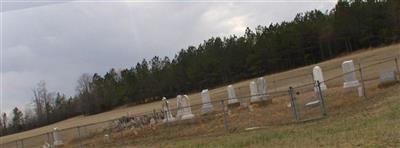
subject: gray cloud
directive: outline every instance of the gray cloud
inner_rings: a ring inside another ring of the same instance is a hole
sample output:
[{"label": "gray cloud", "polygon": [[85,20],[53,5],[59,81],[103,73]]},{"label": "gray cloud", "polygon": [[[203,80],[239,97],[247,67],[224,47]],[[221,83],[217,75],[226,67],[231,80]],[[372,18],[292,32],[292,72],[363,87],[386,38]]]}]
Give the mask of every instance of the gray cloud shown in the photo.
[{"label": "gray cloud", "polygon": [[237,3],[114,3],[83,3],[74,1],[72,2],[55,4],[3,12],[3,72],[3,98],[2,111],[8,111],[15,106],[22,107],[30,102],[32,94],[31,89],[41,80],[46,80],[49,90],[63,92],[69,95],[74,95],[76,81],[80,74],[87,72],[103,74],[111,68],[128,68],[144,58],[150,58],[154,56],[166,56],[173,57],[177,51],[190,45],[197,45],[212,36],[242,35],[246,26],[253,28],[259,25],[266,25],[293,19],[296,13],[314,9],[327,10],[334,6],[335,2],[313,2],[307,3],[303,2]]}]

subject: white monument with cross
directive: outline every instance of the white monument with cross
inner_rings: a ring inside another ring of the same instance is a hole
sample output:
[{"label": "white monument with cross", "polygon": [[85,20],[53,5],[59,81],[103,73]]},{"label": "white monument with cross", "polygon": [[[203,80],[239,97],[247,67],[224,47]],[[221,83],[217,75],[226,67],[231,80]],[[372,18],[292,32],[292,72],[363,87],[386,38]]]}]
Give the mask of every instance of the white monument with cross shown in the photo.
[{"label": "white monument with cross", "polygon": [[177,98],[177,118],[181,120],[191,119],[195,117],[194,116],[191,111],[190,102],[189,97],[187,95],[181,96],[183,95],[178,95]]},{"label": "white monument with cross", "polygon": [[[319,66],[315,66],[313,69],[313,78],[316,84],[317,84],[317,81],[321,82],[320,83],[320,87],[321,91],[323,91],[327,89],[327,87],[324,81],[323,73],[321,68]],[[316,87],[314,89],[316,93],[318,90],[318,88]]]},{"label": "white monument with cross", "polygon": [[164,117],[163,121],[164,123],[168,122],[172,122],[176,120],[175,119],[170,111],[169,106],[169,101],[165,98],[167,97],[163,97],[162,102],[162,109],[164,113]]},{"label": "white monument with cross", "polygon": [[232,85],[228,85],[227,87],[228,97],[228,106],[234,105],[239,103],[239,101],[236,96],[236,94],[233,86]]},{"label": "white monument with cross", "polygon": [[203,89],[201,93],[202,103],[202,114],[206,114],[212,112],[213,110],[213,105],[212,105],[208,89],[204,89],[204,91]]},{"label": "white monument with cross", "polygon": [[53,130],[53,136],[54,142],[53,140],[53,145],[57,147],[58,146],[63,146],[64,144],[62,140],[61,139],[61,135],[60,137],[58,129],[56,126]]},{"label": "white monument with cross", "polygon": [[345,61],[342,63],[342,67],[344,76],[344,83],[343,88],[350,88],[359,86],[360,84],[356,77],[356,74],[353,61],[351,60],[347,61]]}]

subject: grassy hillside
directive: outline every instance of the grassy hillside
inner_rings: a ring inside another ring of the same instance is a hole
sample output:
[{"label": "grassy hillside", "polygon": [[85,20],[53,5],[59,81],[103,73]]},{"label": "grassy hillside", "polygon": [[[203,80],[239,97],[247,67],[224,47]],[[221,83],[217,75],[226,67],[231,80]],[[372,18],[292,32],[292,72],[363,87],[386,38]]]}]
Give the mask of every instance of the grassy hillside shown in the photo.
[{"label": "grassy hillside", "polygon": [[[336,144],[343,144],[340,139],[347,140],[351,137],[355,137],[355,144],[366,143],[358,140],[363,139],[363,134],[367,138],[379,138],[381,133],[379,132],[383,127],[387,126],[387,132],[394,132],[400,130],[391,130],[391,128],[396,128],[395,124],[399,121],[390,119],[397,116],[399,112],[395,109],[397,104],[396,99],[400,96],[398,92],[399,87],[394,87],[386,90],[392,90],[385,93],[378,90],[379,94],[382,93],[381,97],[370,98],[374,101],[359,101],[359,99],[352,99],[353,96],[345,97],[338,99],[333,98],[329,103],[336,106],[328,109],[336,113],[330,115],[328,119],[310,123],[291,125],[280,125],[279,128],[273,126],[269,126],[257,132],[249,132],[237,133],[226,136],[205,137],[186,139],[179,138],[158,143],[153,140],[145,139],[141,140],[145,143],[134,141],[130,141],[131,137],[122,138],[115,142],[117,147],[121,142],[126,143],[133,142],[132,145],[143,144],[151,144],[151,146],[157,146],[157,144],[166,144],[174,148],[176,143],[183,146],[187,144],[195,146],[211,146],[224,143],[227,148],[233,145],[252,145],[256,146],[260,144],[277,144],[281,143],[285,144],[305,142],[311,145],[322,143],[316,139],[331,139],[332,142],[335,137],[338,137],[337,143],[330,143],[333,147]],[[107,112],[91,116],[79,116],[47,126],[16,134],[5,136],[0,138],[0,143],[7,143],[12,141],[46,133],[51,132],[54,127],[63,129],[106,121],[119,118],[128,114],[136,114],[162,108],[159,101],[152,103],[128,107],[123,107]],[[340,66],[343,61],[352,59],[357,63],[367,64],[380,59],[400,54],[400,45],[394,45],[375,49],[367,49],[354,53],[317,64],[323,69],[325,79],[340,75],[342,71]],[[287,91],[288,86],[297,86],[312,82],[311,74],[313,65],[308,66],[270,75],[265,76],[268,82],[269,91]],[[235,89],[238,96],[244,96],[249,95],[249,90],[248,85],[250,80],[238,82],[234,84]],[[226,86],[221,87],[210,90],[210,94],[213,101],[227,97]],[[365,75],[370,76],[377,76],[383,70],[393,68],[393,63],[370,69],[365,71]],[[189,95],[192,105],[201,103],[200,93],[194,93]],[[372,112],[366,111],[364,106],[358,109],[351,106],[360,103],[365,103],[373,108],[378,107]],[[282,101],[275,100],[273,106],[266,108],[273,112],[274,106],[281,107],[287,105],[287,100]],[[69,139],[76,137],[75,129],[69,133],[62,134],[62,138]],[[25,143],[43,143],[45,137],[33,138]],[[335,81],[336,89],[340,89],[342,78]],[[101,128],[101,126],[91,126],[85,130],[97,129]],[[175,98],[170,98],[173,109],[176,104]],[[376,91],[375,84],[372,85],[371,91]],[[350,112],[342,112],[347,109],[356,109]],[[193,108],[195,114],[197,114],[198,108]],[[373,120],[372,125],[364,123]],[[393,135],[397,138],[393,140],[398,140],[399,135]],[[348,99],[352,104],[346,105]],[[286,116],[291,117],[291,113]],[[346,133],[349,129],[351,133]],[[373,144],[373,141],[367,141]],[[375,125],[379,126],[377,129]],[[365,132],[362,130],[366,128]]]}]

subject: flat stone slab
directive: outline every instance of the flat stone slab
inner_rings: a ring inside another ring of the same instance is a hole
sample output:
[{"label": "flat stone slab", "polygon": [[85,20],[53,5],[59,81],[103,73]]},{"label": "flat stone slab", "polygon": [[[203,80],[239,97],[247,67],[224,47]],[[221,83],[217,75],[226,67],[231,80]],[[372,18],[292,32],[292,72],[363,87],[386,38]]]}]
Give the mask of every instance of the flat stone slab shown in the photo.
[{"label": "flat stone slab", "polygon": [[320,101],[321,100],[315,100],[310,102],[309,102],[304,105],[308,107],[313,107],[319,105]]},{"label": "flat stone slab", "polygon": [[396,72],[397,71],[392,70],[390,71],[386,71],[381,73],[380,76],[380,82],[381,84],[388,83],[396,82],[397,81]]}]

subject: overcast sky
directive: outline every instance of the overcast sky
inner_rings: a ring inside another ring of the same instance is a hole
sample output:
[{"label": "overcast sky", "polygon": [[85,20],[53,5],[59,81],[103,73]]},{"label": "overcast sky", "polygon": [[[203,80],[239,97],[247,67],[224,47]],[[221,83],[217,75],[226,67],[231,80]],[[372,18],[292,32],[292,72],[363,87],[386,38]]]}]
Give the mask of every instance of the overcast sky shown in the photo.
[{"label": "overcast sky", "polygon": [[191,2],[168,1],[164,2],[157,1],[147,2],[120,1],[116,2],[106,1],[101,2],[85,1],[68,1],[54,3],[50,1],[10,1],[3,3],[2,16],[2,28],[1,33],[2,37],[2,67],[1,74],[2,78],[1,111],[8,112],[14,107],[24,108],[28,104],[32,102],[32,90],[40,80],[44,80],[49,90],[62,92],[69,96],[74,95],[78,77],[83,73],[98,73],[103,74],[112,68],[118,69],[131,67],[144,58],[150,58],[154,56],[168,56],[172,58],[177,51],[190,45],[196,45],[213,36],[242,35],[247,26],[253,29],[258,25],[266,25],[293,19],[296,13],[317,9],[324,11],[332,9],[335,4],[335,0],[321,0],[317,1],[303,0],[274,0],[270,1],[234,2],[230,1],[218,2],[213,1]]}]

